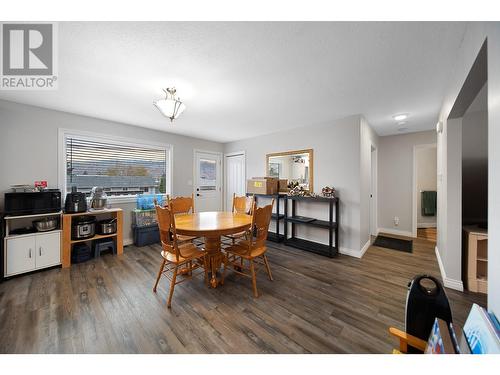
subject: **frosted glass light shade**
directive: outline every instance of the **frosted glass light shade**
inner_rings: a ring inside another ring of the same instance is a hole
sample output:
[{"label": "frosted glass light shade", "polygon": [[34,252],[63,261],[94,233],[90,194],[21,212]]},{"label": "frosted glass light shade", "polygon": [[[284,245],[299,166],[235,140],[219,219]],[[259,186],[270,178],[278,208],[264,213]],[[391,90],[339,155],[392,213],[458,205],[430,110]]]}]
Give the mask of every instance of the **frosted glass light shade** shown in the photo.
[{"label": "frosted glass light shade", "polygon": [[159,109],[162,114],[172,120],[178,118],[180,114],[184,111],[186,107],[185,104],[178,100],[168,98],[170,99],[161,99],[155,102],[154,101],[155,106]]}]

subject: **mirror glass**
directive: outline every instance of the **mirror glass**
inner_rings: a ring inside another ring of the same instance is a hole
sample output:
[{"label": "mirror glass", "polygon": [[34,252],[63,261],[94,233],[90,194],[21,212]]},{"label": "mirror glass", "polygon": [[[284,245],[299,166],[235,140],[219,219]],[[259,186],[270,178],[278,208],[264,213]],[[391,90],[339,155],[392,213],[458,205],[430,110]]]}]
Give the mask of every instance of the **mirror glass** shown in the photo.
[{"label": "mirror glass", "polygon": [[306,190],[312,191],[312,157],[312,150],[299,150],[295,151],[290,151],[279,153],[267,154],[267,176],[282,179],[287,179],[288,183],[295,182],[300,186]]}]

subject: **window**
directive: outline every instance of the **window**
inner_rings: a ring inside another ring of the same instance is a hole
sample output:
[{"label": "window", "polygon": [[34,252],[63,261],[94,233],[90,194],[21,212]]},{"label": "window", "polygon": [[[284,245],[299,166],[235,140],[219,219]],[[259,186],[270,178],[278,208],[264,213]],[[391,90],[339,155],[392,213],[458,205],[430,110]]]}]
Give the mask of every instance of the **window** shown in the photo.
[{"label": "window", "polygon": [[97,186],[103,187],[108,197],[119,197],[132,198],[139,194],[146,193],[151,194],[168,193],[170,189],[170,147],[154,145],[129,143],[110,139],[70,134],[64,134],[63,140],[64,146],[64,190],[69,193],[74,185],[78,191],[90,196],[92,187]]}]

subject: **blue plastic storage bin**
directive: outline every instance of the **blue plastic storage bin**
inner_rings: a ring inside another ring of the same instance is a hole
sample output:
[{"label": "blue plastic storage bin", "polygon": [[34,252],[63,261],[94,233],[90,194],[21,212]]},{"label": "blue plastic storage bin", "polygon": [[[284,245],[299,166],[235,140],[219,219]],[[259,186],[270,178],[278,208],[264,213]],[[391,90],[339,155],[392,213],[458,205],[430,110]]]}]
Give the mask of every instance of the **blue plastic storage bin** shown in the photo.
[{"label": "blue plastic storage bin", "polygon": [[157,243],[160,243],[160,235],[158,225],[153,225],[149,226],[142,227],[132,226],[134,239],[134,245],[140,247],[149,245]]},{"label": "blue plastic storage bin", "polygon": [[139,194],[141,195],[137,195],[136,201],[137,209],[144,210],[154,209],[154,201],[156,197],[156,199],[159,205],[163,205],[163,194]]}]

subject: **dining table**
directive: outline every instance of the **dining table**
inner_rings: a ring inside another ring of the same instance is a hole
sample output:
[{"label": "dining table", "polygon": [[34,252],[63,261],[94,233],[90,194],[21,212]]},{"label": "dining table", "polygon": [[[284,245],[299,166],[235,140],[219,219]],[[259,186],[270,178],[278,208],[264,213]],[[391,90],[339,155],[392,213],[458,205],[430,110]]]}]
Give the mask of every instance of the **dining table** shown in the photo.
[{"label": "dining table", "polygon": [[241,213],[231,212],[195,212],[197,213],[177,214],[175,217],[175,225],[177,234],[189,236],[204,237],[205,240],[204,245],[207,255],[209,271],[211,275],[210,284],[212,288],[216,288],[219,282],[217,275],[223,261],[224,256],[221,250],[221,236],[239,233],[250,229],[252,221],[252,216]]}]

